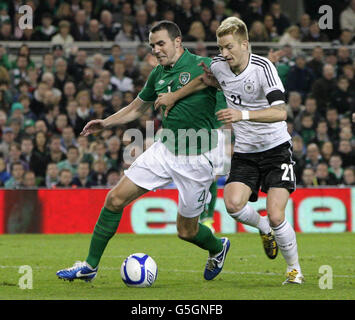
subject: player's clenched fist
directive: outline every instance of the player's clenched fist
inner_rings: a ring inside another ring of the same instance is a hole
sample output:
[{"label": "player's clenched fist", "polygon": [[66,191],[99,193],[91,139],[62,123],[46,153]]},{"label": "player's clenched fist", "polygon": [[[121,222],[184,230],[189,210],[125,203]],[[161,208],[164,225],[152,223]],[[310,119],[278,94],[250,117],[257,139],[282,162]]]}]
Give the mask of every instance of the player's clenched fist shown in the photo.
[{"label": "player's clenched fist", "polygon": [[224,109],[220,110],[216,113],[217,117],[218,120],[223,122],[225,124],[233,123],[242,120],[242,115],[241,111],[229,108],[228,109]]},{"label": "player's clenched fist", "polygon": [[80,135],[87,136],[91,134],[96,133],[104,129],[105,128],[104,121],[105,120],[99,119],[95,119],[97,120],[92,120],[87,123],[80,134]]}]

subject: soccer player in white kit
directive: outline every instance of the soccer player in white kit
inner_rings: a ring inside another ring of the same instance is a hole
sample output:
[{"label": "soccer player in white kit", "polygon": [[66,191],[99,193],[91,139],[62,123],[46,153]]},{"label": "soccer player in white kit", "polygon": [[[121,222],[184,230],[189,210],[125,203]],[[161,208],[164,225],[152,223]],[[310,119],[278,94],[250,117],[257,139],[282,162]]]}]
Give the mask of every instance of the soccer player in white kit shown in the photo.
[{"label": "soccer player in white kit", "polygon": [[[210,86],[220,87],[224,94],[229,108],[216,112],[218,119],[226,124],[231,123],[234,131],[235,139],[234,152],[231,163],[231,170],[224,191],[224,199],[228,213],[239,222],[256,227],[266,236],[271,234],[275,236],[276,242],[287,264],[286,279],[283,283],[290,283],[301,284],[304,280],[299,263],[295,231],[285,218],[285,209],[289,196],[295,189],[296,183],[293,167],[291,138],[287,131],[284,88],[273,64],[266,58],[250,53],[250,46],[248,40],[248,31],[244,22],[237,17],[231,17],[224,20],[216,32],[218,46],[221,54],[215,57],[209,69],[202,63],[205,73],[176,92],[160,95],[154,106],[166,105],[168,109],[172,108],[175,102],[187,95]],[[257,200],[260,187],[263,192],[267,193],[267,207],[268,219],[263,219],[247,202]]]}]

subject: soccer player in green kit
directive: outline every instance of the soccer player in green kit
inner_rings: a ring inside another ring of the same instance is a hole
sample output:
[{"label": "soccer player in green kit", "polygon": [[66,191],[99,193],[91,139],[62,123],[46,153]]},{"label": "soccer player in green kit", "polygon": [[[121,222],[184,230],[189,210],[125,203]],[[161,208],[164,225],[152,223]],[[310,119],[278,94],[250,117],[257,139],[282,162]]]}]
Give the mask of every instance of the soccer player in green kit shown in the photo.
[{"label": "soccer player in green kit", "polygon": [[[231,242],[226,238],[217,238],[210,229],[199,222],[199,218],[205,207],[210,186],[214,179],[213,168],[216,150],[217,139],[213,139],[216,125],[215,115],[216,97],[216,88],[209,87],[204,90],[179,101],[167,117],[163,114],[163,131],[160,139],[149,148],[127,169],[119,182],[107,195],[92,236],[88,255],[85,261],[75,263],[73,267],[61,270],[56,273],[59,278],[71,281],[77,279],[91,281],[96,277],[100,259],[110,239],[116,232],[125,206],[147,192],[167,185],[174,182],[179,192],[179,199],[177,219],[177,230],[179,238],[192,243],[209,252],[204,274],[205,280],[212,280],[221,272]],[[129,122],[136,119],[152,106],[159,94],[177,90],[202,73],[202,69],[197,65],[202,62],[210,66],[211,59],[195,55],[183,48],[181,31],[175,23],[168,21],[161,21],[150,30],[149,43],[159,64],[151,73],[144,88],[130,104],[109,117],[88,122],[81,134],[86,136],[112,126]],[[194,141],[188,136],[195,133],[199,138]],[[201,104],[205,108],[195,108]]]}]

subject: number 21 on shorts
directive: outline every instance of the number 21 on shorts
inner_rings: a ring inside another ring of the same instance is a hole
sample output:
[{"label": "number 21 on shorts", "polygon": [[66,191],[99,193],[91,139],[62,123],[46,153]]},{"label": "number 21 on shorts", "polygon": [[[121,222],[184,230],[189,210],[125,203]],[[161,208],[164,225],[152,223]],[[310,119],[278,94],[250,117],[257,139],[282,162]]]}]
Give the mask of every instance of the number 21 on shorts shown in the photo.
[{"label": "number 21 on shorts", "polygon": [[293,165],[291,164],[284,163],[281,165],[281,169],[284,170],[282,177],[282,181],[294,181],[294,174]]}]

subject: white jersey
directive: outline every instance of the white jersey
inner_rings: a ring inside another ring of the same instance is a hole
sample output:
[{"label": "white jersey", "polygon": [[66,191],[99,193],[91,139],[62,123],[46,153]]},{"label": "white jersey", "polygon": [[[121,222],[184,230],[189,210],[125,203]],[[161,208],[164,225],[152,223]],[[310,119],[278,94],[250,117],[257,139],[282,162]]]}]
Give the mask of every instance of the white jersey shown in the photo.
[{"label": "white jersey", "polygon": [[[244,71],[237,75],[232,71],[227,61],[220,55],[216,56],[213,60],[210,67],[215,77],[218,81],[226,99],[228,107],[241,111],[246,110],[251,111],[264,109],[274,105],[280,104],[285,102],[284,95],[285,90],[274,65],[268,59],[254,54],[250,54],[248,64]],[[287,125],[285,121],[270,123],[266,123],[247,121],[241,121],[232,124],[234,130],[235,140],[234,151],[244,153],[252,153],[265,151],[275,147],[291,139],[287,129]]]}]

